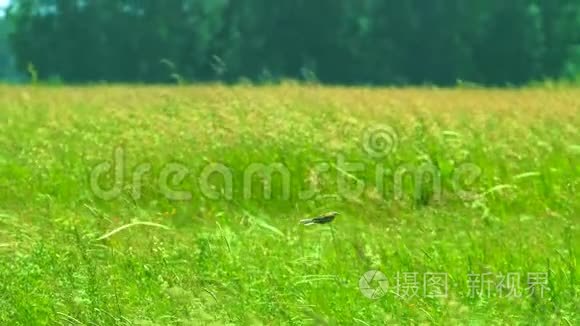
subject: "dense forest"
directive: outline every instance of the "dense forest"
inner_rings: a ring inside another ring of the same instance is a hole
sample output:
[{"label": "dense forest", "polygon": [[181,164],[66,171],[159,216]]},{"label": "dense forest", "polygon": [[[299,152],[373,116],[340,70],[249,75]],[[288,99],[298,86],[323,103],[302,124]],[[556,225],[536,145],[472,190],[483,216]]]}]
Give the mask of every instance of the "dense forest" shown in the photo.
[{"label": "dense forest", "polygon": [[8,26],[0,27],[0,75],[9,58],[5,48],[9,44],[17,67],[23,73],[33,68],[40,79],[52,79],[75,83],[94,82],[143,82],[150,83],[221,80],[231,82],[247,79],[254,81],[274,81],[287,78],[319,81],[323,83],[393,85],[421,84],[454,85],[460,80],[490,85],[520,84],[548,78],[573,78],[580,73],[580,0],[279,0],[13,0],[5,17],[12,31],[5,37],[1,36]]},{"label": "dense forest", "polygon": [[0,15],[0,81],[4,80],[8,80],[12,81],[16,80],[19,76],[18,72],[16,71],[14,59],[10,49],[9,42],[10,26],[7,20],[3,19]]}]

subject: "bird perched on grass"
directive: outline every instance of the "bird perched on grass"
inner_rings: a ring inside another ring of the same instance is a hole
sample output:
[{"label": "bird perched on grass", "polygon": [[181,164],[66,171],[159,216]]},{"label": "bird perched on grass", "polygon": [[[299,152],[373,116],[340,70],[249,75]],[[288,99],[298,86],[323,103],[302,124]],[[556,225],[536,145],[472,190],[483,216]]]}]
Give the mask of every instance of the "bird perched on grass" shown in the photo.
[{"label": "bird perched on grass", "polygon": [[308,219],[304,219],[299,222],[302,224],[307,225],[322,224],[326,224],[332,222],[336,217],[336,216],[340,214],[336,212],[330,212],[320,216]]}]

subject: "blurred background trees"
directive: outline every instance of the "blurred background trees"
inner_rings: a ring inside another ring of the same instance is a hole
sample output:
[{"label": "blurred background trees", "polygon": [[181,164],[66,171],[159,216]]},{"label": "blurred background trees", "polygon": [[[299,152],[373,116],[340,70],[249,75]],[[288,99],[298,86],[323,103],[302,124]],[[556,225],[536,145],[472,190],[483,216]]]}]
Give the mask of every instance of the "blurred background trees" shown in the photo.
[{"label": "blurred background trees", "polygon": [[15,63],[15,59],[12,52],[10,48],[9,39],[10,32],[12,34],[11,26],[8,21],[4,19],[0,15],[0,80],[17,81],[20,76],[16,69]]},{"label": "blurred background trees", "polygon": [[173,82],[177,80],[198,81],[222,80],[232,82],[245,78],[258,81],[288,78],[342,84],[424,84],[453,85],[460,81],[497,85],[520,84],[535,80],[572,77],[580,73],[580,0],[570,0],[318,0],[12,0],[5,22],[0,20],[0,75],[8,67],[6,46],[10,45],[20,72],[33,64],[41,79],[58,79],[67,82]]}]

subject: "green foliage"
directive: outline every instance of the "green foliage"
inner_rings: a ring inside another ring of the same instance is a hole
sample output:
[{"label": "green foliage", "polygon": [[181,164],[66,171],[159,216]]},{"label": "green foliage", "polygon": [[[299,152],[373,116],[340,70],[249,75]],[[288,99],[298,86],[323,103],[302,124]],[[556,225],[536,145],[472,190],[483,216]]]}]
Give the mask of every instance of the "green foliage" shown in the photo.
[{"label": "green foliage", "polygon": [[[14,0],[8,13],[16,29],[11,37],[14,52],[22,69],[30,62],[37,66],[41,80],[59,75],[66,82],[173,82],[177,80],[200,81],[220,80],[232,82],[245,77],[255,81],[294,79],[345,84],[424,84],[453,85],[459,80],[485,84],[522,84],[530,81],[574,75],[578,73],[574,48],[580,44],[580,2],[573,0],[543,0],[485,1],[435,0],[426,2],[415,0],[314,0],[278,1],[256,0],[174,0],[170,1],[94,0]],[[174,63],[174,71],[168,73],[162,59]]]},{"label": "green foliage", "polygon": [[27,67],[27,71],[30,79],[30,82],[34,85],[38,83],[38,74],[37,70],[33,64],[31,63],[29,63]]},{"label": "green foliage", "polygon": [[17,72],[15,65],[14,58],[11,52],[10,48],[9,39],[9,35],[12,31],[11,26],[7,20],[0,14],[0,80],[18,80],[20,76]]}]

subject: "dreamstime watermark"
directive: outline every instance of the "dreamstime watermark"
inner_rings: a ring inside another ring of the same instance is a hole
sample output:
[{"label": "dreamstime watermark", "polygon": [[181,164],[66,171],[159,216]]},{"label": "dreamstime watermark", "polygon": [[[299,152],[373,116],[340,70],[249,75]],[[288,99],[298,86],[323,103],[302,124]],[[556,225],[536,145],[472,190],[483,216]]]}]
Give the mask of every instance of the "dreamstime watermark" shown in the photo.
[{"label": "dreamstime watermark", "polygon": [[[393,129],[385,126],[369,128],[364,134],[362,147],[372,160],[362,161],[349,161],[347,156],[338,152],[332,161],[315,163],[311,167],[307,178],[299,176],[283,163],[253,163],[243,167],[238,166],[234,168],[221,163],[209,163],[196,171],[183,163],[170,162],[155,171],[151,163],[143,163],[129,170],[126,164],[126,150],[122,147],[115,148],[112,160],[99,163],[90,172],[89,181],[91,190],[96,197],[105,200],[114,200],[128,192],[134,200],[142,198],[144,186],[153,187],[167,199],[174,201],[191,201],[195,192],[208,199],[217,200],[233,200],[236,195],[244,200],[260,197],[265,200],[276,198],[287,200],[294,196],[300,200],[310,200],[322,195],[336,195],[340,197],[359,197],[372,188],[384,197],[391,196],[396,200],[404,199],[406,190],[413,189],[415,199],[421,198],[428,194],[429,200],[440,201],[443,193],[443,177],[440,169],[435,164],[427,162],[419,164],[401,164],[394,168],[386,164],[382,159],[395,152],[399,146],[397,135]],[[482,170],[474,164],[467,163],[456,166],[446,177],[453,193],[463,200],[475,199],[476,193],[469,189],[480,177]],[[331,183],[333,194],[321,193],[320,180]],[[107,178],[111,181],[105,186],[103,180]],[[296,194],[291,192],[297,190],[296,184],[300,185]],[[189,184],[190,189],[183,189]],[[362,175],[368,177],[356,177]]]},{"label": "dreamstime watermark", "polygon": [[[370,270],[362,275],[359,281],[359,289],[362,295],[370,299],[376,300],[390,294],[400,299],[411,299],[416,297],[427,298],[448,298],[449,282],[451,278],[448,273],[440,272],[428,272],[424,273],[414,272],[396,272],[390,279],[383,272],[376,270]],[[493,297],[502,298],[544,297],[545,293],[549,292],[549,274],[545,272],[527,272],[525,278],[519,272],[495,273],[468,273],[466,280],[467,287],[466,296],[470,298],[488,299]],[[524,278],[527,281],[523,283]]]},{"label": "dreamstime watermark", "polygon": [[367,154],[374,158],[384,158],[393,153],[398,149],[399,138],[394,129],[386,125],[377,125],[367,129],[364,133],[362,146]]}]

